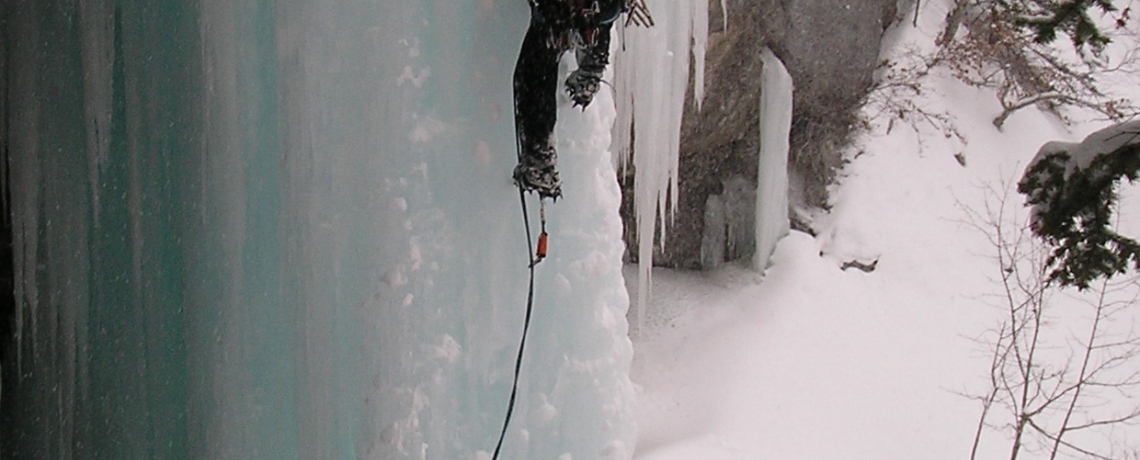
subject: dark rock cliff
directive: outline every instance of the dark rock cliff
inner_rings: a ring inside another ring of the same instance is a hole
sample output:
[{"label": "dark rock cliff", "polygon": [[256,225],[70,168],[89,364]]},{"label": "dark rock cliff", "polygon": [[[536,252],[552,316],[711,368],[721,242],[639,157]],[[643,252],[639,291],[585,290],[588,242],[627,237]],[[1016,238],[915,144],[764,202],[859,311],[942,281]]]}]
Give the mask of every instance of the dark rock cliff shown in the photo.
[{"label": "dark rock cliff", "polygon": [[[900,0],[711,0],[709,45],[706,63],[706,96],[699,112],[690,97],[684,115],[680,150],[679,201],[678,212],[670,226],[664,251],[657,250],[654,261],[657,265],[688,269],[711,268],[701,260],[701,238],[707,232],[721,229],[705,229],[704,214],[709,196],[724,195],[720,202],[754,199],[750,194],[735,192],[741,179],[755,189],[757,171],[760,50],[767,45],[784,61],[796,85],[789,165],[792,185],[790,192],[793,207],[827,207],[827,187],[842,164],[841,151],[856,121],[857,107],[871,85],[883,33],[898,15]],[[628,229],[635,229],[631,203],[632,178],[622,181],[626,201],[622,214]],[[725,249],[725,260],[750,256],[752,246],[738,245]],[[627,247],[635,247],[635,234],[627,229]],[[722,5],[727,3],[728,21],[724,24]],[[630,261],[636,261],[636,251],[630,251]]]}]

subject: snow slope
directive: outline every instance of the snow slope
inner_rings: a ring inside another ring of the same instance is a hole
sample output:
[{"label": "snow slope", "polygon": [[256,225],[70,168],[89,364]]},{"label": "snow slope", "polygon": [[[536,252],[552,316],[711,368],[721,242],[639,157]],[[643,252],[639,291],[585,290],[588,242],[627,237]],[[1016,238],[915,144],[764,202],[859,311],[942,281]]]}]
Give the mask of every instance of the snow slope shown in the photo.
[{"label": "snow slope", "polygon": [[[636,460],[725,459],[968,459],[981,405],[966,396],[985,389],[989,360],[986,348],[976,340],[997,322],[1001,313],[987,296],[998,292],[998,269],[985,235],[968,224],[968,210],[999,209],[1002,193],[1010,193],[1005,210],[1021,220],[1027,213],[1013,187],[1022,170],[1041,144],[1050,140],[1077,140],[1105,123],[1090,122],[1067,128],[1053,117],[1031,109],[1017,112],[999,132],[990,121],[1002,111],[992,94],[935,75],[925,107],[952,114],[966,141],[899,124],[888,130],[886,120],[875,120],[875,127],[850,150],[852,160],[833,195],[834,209],[816,220],[817,237],[795,232],[780,242],[773,257],[773,266],[762,276],[738,266],[703,274],[657,271],[645,328],[633,332],[635,352],[631,378],[640,386],[637,410],[640,432]],[[992,433],[983,439],[979,459],[1008,455],[1008,441]],[[929,40],[933,32],[905,31],[901,43]],[[840,268],[848,261],[877,265],[872,272]],[[1121,209],[1140,205],[1132,192]]]}]

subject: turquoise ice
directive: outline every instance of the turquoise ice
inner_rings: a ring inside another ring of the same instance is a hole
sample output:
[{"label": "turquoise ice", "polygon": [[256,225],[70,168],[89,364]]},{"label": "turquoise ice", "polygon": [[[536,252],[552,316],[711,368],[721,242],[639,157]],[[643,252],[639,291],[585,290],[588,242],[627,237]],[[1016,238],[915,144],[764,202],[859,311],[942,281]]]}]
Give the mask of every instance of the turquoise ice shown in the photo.
[{"label": "turquoise ice", "polygon": [[[0,448],[20,458],[105,459],[476,459],[492,451],[504,417],[525,305],[528,255],[518,192],[509,179],[515,159],[510,74],[529,17],[524,1],[291,0],[103,1],[14,3],[9,20],[7,84],[9,94],[10,176],[16,245],[18,316],[17,380],[3,389],[3,398],[15,407]],[[619,196],[608,145],[615,109],[607,88],[583,114],[563,103],[557,135],[565,197],[547,208],[551,256],[537,267],[535,314],[521,377],[520,398],[504,447],[503,459],[623,459],[631,456],[633,437],[625,291],[622,284]],[[538,201],[529,200],[534,224]]]}]

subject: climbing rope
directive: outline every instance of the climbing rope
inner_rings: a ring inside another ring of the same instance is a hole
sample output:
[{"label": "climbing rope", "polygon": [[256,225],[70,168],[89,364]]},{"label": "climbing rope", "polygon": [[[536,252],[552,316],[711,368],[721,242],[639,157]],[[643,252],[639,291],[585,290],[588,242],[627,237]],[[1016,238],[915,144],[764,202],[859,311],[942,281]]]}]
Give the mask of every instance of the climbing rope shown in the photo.
[{"label": "climbing rope", "polygon": [[[524,350],[533,311],[535,266],[546,257],[547,241],[545,210],[545,200],[540,196],[540,231],[537,252],[533,244],[529,216],[527,209],[525,190],[522,182],[517,182],[526,235],[528,258],[532,252],[536,255],[528,261],[529,281],[524,324],[515,364],[511,391],[507,409],[501,432],[491,459],[497,460],[509,425],[515,404]],[[518,130],[516,130],[516,151],[520,164],[522,161],[522,144]],[[514,93],[513,102],[517,112],[518,95]]]},{"label": "climbing rope", "polygon": [[[528,264],[529,276],[527,301],[523,331],[515,363],[513,381],[507,410],[501,433],[492,456],[492,460],[497,460],[512,416],[517,394],[518,384],[527,335],[532,315],[534,295],[534,267],[546,257],[547,234],[545,230],[545,201],[540,198],[540,213],[541,231],[538,242],[538,247],[534,257]],[[527,238],[528,254],[534,249],[526,203],[525,192],[520,183],[519,188],[520,199]]]}]

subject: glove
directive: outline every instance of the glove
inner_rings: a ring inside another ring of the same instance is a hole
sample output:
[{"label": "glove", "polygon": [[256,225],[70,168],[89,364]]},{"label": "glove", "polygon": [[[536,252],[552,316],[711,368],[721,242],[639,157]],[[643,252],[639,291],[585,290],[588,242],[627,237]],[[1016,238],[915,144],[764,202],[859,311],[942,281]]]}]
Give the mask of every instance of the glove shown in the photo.
[{"label": "glove", "polygon": [[576,69],[568,77],[565,83],[567,92],[575,107],[582,107],[583,110],[591,103],[594,96],[599,89],[599,85],[601,80],[600,76],[592,72],[583,71],[583,69]]}]

